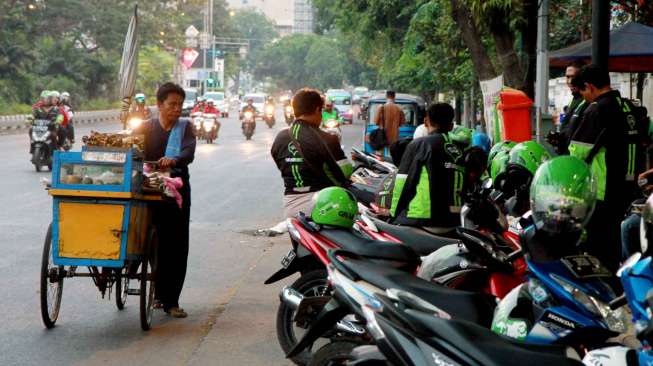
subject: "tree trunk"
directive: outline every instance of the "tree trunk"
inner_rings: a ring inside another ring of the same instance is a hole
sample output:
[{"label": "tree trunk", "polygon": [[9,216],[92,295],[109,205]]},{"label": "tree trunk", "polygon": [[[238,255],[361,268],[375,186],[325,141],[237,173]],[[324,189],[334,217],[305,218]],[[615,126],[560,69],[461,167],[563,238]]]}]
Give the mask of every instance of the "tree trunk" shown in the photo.
[{"label": "tree trunk", "polygon": [[524,17],[525,21],[521,28],[523,43],[524,61],[525,75],[524,90],[531,99],[535,99],[535,90],[537,59],[537,32],[538,10],[538,0],[524,0]]},{"label": "tree trunk", "polygon": [[462,119],[462,104],[463,97],[461,94],[457,93],[455,96],[455,118],[456,124],[461,125]]},{"label": "tree trunk", "polygon": [[465,4],[463,0],[451,0],[452,17],[460,29],[465,44],[469,49],[475,72],[480,80],[486,80],[494,78],[498,75],[484,46],[483,46],[480,33],[474,22],[470,9]]},{"label": "tree trunk", "polygon": [[490,32],[495,42],[495,46],[498,58],[500,61],[503,72],[504,82],[507,86],[514,88],[523,90],[524,86],[524,74],[517,54],[514,49],[515,37],[508,23],[510,12],[497,9],[488,12]]}]

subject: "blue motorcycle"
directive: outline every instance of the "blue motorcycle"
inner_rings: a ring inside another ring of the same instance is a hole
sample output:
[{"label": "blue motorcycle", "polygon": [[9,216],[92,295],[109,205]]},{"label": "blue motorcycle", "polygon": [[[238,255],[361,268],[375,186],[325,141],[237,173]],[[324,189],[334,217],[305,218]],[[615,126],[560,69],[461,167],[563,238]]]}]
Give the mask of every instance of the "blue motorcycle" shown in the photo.
[{"label": "blue motorcycle", "polygon": [[497,306],[492,324],[492,331],[529,343],[550,344],[564,344],[580,349],[592,349],[605,345],[607,340],[626,331],[630,322],[630,314],[626,308],[617,306],[620,301],[605,281],[614,276],[594,257],[586,255],[573,254],[562,256],[559,260],[536,261],[531,258],[527,260],[529,272],[527,281],[510,292]]}]

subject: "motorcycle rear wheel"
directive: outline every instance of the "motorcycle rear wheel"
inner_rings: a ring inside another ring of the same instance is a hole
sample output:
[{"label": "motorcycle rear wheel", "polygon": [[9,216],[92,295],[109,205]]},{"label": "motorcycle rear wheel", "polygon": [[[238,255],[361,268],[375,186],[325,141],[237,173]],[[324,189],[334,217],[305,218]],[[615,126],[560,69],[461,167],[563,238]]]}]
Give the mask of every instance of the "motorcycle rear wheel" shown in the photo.
[{"label": "motorcycle rear wheel", "polygon": [[[281,302],[278,309],[276,322],[277,336],[281,347],[286,355],[294,346],[300,337],[295,334],[295,325],[293,320],[295,311],[283,302]],[[311,296],[324,295],[321,293],[327,290],[327,272],[323,269],[318,269],[307,273],[303,275],[290,286],[304,296]],[[296,365],[303,366],[308,365],[312,357],[310,348],[291,359]]]},{"label": "motorcycle rear wheel", "polygon": [[348,361],[353,361],[351,354],[352,350],[361,344],[347,341],[337,341],[328,344],[319,349],[313,356],[307,366],[329,366],[346,365]]}]

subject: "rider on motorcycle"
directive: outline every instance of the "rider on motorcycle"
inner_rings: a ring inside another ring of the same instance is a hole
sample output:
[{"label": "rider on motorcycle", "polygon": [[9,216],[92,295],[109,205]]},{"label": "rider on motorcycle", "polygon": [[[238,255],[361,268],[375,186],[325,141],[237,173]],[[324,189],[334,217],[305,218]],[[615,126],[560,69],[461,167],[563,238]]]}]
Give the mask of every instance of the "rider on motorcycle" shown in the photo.
[{"label": "rider on motorcycle", "polygon": [[341,121],[339,116],[338,113],[337,109],[334,108],[334,104],[332,99],[326,99],[325,105],[323,110],[322,111],[322,124],[323,124],[330,120],[334,120]]},{"label": "rider on motorcycle", "polygon": [[[60,108],[53,103],[58,99],[54,98],[59,96],[51,91],[47,91],[47,97],[43,99],[43,103],[32,111],[32,115],[33,119],[40,119],[49,120],[53,123],[51,128],[54,132],[55,139],[55,148],[59,148],[63,143],[62,135],[59,133],[60,127],[65,118],[65,115]],[[30,127],[29,131],[30,137],[32,133],[32,130]]]},{"label": "rider on motorcycle", "polygon": [[70,101],[70,94],[67,92],[61,92],[61,99],[60,104],[67,116],[68,120],[67,129],[67,133],[68,137],[73,144],[75,140],[73,121],[74,113]]},{"label": "rider on motorcycle", "polygon": [[134,98],[135,103],[132,104],[130,111],[130,115],[140,115],[141,119],[144,121],[151,119],[152,114],[150,108],[145,105],[145,101],[146,97],[143,93],[137,93]]},{"label": "rider on motorcycle", "polygon": [[193,108],[190,114],[198,112],[203,112],[206,107],[206,105],[205,101],[203,97],[198,97],[197,102],[197,103]]},{"label": "rider on motorcycle", "polygon": [[429,132],[428,136],[414,140],[407,146],[401,160],[395,182],[390,213],[395,224],[432,227],[441,234],[447,234],[460,224],[460,213],[463,203],[463,190],[468,179],[464,164],[464,151],[448,136],[453,126],[454,110],[448,103],[437,103],[429,107],[425,121]]},{"label": "rider on motorcycle", "polygon": [[252,118],[254,122],[258,111],[257,110],[253,103],[254,103],[253,99],[252,98],[248,98],[247,100],[247,104],[243,107],[241,112],[240,115],[240,119],[242,120],[244,116],[244,113],[248,111],[253,113]]},{"label": "rider on motorcycle", "polygon": [[209,98],[206,102],[206,106],[204,108],[202,112],[204,113],[211,114],[215,114],[217,115],[221,112],[214,106],[214,100]]},{"label": "rider on motorcycle", "polygon": [[301,211],[308,214],[313,193],[327,187],[336,186],[348,186],[348,179],[352,172],[352,167],[340,146],[337,137],[324,132],[319,129],[322,119],[322,113],[323,99],[317,91],[309,89],[302,89],[293,98],[292,105],[297,117],[289,129],[284,129],[278,133],[271,149],[271,154],[280,171],[285,185],[284,202],[286,217],[291,217]]}]

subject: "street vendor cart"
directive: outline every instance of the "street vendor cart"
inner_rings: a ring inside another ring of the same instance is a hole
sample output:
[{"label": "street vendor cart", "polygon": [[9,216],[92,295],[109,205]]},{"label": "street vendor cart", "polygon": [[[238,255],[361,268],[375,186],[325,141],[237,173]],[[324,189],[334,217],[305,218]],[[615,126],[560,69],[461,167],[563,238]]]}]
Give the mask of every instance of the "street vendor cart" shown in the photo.
[{"label": "street vendor cart", "polygon": [[51,185],[49,192],[53,199],[53,219],[47,231],[43,250],[40,285],[40,295],[42,319],[46,328],[52,328],[58,318],[65,279],[76,277],[90,277],[103,296],[108,293],[109,298],[115,287],[115,301],[118,309],[124,308],[128,295],[140,296],[140,322],[143,330],[149,330],[151,326],[156,275],[157,234],[152,223],[152,205],[162,199],[160,194],[144,193],[141,188],[143,164],[142,153],[134,147],[126,148],[98,147],[86,146],[79,152],[55,152]]}]

